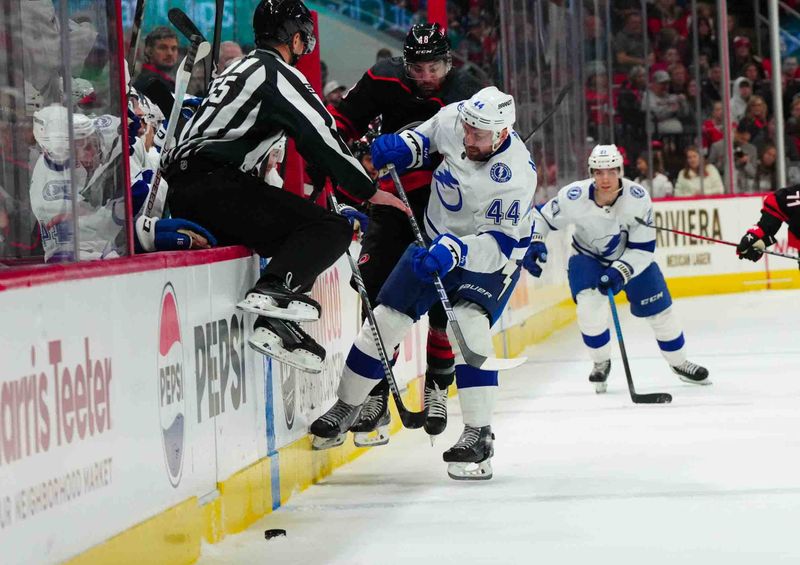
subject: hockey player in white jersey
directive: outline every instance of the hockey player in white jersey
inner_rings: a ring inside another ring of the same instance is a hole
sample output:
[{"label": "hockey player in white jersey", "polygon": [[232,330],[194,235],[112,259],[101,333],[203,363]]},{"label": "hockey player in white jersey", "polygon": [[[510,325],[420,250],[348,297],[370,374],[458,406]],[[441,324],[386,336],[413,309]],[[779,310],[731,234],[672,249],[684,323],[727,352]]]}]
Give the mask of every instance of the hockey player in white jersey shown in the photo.
[{"label": "hockey player in white jersey", "polygon": [[[440,274],[469,347],[480,355],[493,356],[490,327],[500,315],[519,277],[518,263],[528,246],[531,224],[530,208],[536,183],[536,171],[530,154],[512,128],[515,118],[514,99],[491,86],[478,92],[470,100],[448,105],[423,124],[411,130],[379,137],[372,146],[372,158],[377,169],[393,163],[399,173],[427,163],[431,152],[441,153],[443,160],[433,174],[432,190],[423,221],[430,247],[409,246],[383,286],[378,297],[375,318],[388,352],[399,343],[408,330],[438,299],[432,280],[433,273]],[[443,454],[453,479],[490,479],[492,474],[490,459],[493,455],[492,414],[499,374],[467,366],[456,347],[456,376],[465,429],[457,443]],[[315,448],[322,449],[342,444],[369,392],[384,375],[374,340],[366,320],[348,355],[339,386],[337,403],[311,425]]]},{"label": "hockey player in white jersey", "polygon": [[707,369],[688,361],[685,350],[685,341],[681,326],[671,306],[672,300],[662,273],[653,258],[656,243],[652,229],[637,222],[637,217],[649,223],[652,216],[652,201],[644,188],[623,177],[623,158],[615,145],[596,145],[588,159],[590,178],[566,185],[551,200],[535,208],[531,243],[522,265],[535,277],[540,276],[547,257],[546,238],[550,231],[566,229],[570,225],[576,226],[572,241],[573,254],[568,262],[568,278],[573,299],[576,303],[578,325],[594,365],[589,377],[598,393],[605,392],[610,368],[610,346],[608,290],[616,294],[624,289],[630,302],[632,315],[645,319],[650,323],[662,354],[672,369],[684,381],[697,384],[710,384]]}]

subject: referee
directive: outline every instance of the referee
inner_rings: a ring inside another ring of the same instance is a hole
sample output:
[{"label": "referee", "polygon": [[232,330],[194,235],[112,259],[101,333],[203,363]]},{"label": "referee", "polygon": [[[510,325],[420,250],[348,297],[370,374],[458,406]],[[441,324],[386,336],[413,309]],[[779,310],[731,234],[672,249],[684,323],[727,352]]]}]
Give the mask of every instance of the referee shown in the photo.
[{"label": "referee", "polygon": [[165,155],[165,177],[169,183],[168,203],[174,215],[203,225],[216,235],[221,245],[242,244],[271,259],[263,275],[238,307],[259,315],[250,342],[251,347],[282,362],[310,372],[320,372],[326,351],[295,323],[320,319],[320,305],[302,292],[310,290],[317,276],[345,252],[351,242],[352,228],[345,219],[298,196],[263,183],[261,177],[271,149],[285,136],[293,138],[300,154],[336,180],[349,195],[359,200],[407,209],[395,195],[377,189],[336,131],[336,124],[302,73],[294,67],[301,56],[312,52],[316,42],[310,13],[301,0],[260,0],[252,19],[257,49],[229,67],[210,84],[209,93],[181,133],[176,146]]}]

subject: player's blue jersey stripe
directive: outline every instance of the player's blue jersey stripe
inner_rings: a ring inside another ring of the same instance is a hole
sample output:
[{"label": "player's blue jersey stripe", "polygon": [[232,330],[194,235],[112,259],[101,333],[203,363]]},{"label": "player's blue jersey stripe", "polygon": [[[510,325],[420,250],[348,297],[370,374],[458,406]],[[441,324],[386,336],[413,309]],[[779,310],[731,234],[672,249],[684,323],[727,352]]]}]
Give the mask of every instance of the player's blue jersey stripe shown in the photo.
[{"label": "player's blue jersey stripe", "polygon": [[487,234],[491,235],[495,239],[504,255],[509,258],[514,248],[518,246],[518,240],[515,239],[502,232],[496,231],[487,231],[479,235]]},{"label": "player's blue jersey stripe", "polygon": [[631,249],[640,250],[646,251],[652,253],[655,251],[656,243],[655,239],[648,242],[637,242],[627,241],[627,248]]}]

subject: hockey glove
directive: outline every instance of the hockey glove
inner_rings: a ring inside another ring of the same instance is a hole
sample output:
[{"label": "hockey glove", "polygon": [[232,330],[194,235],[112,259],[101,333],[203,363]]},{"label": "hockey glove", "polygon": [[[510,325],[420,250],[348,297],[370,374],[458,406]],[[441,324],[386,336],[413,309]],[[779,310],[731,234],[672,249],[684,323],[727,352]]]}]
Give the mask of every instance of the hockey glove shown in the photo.
[{"label": "hockey glove", "polygon": [[197,248],[209,248],[217,245],[217,240],[208,230],[193,222],[179,218],[157,219],[143,216],[136,220],[136,236],[142,248],[146,251],[166,251]]},{"label": "hockey glove", "polygon": [[755,262],[759,261],[763,255],[764,250],[769,246],[775,243],[776,239],[771,235],[767,235],[759,226],[754,226],[743,236],[737,248],[737,253],[740,259],[746,259]]},{"label": "hockey glove", "polygon": [[523,267],[533,276],[537,278],[541,276],[542,272],[542,267],[539,265],[547,262],[547,249],[545,244],[542,240],[540,235],[533,237],[538,239],[533,240],[526,252],[526,253],[522,262]]},{"label": "hockey glove", "polygon": [[128,109],[128,126],[127,130],[129,146],[129,156],[134,154],[134,146],[137,140],[142,123],[140,118],[130,109]]},{"label": "hockey glove", "polygon": [[415,249],[412,259],[412,268],[414,275],[422,282],[432,282],[434,274],[438,274],[441,278],[457,266],[463,266],[466,260],[467,252],[467,246],[459,239],[453,235],[445,234],[437,237],[428,249],[422,248]]},{"label": "hockey glove", "polygon": [[598,290],[604,294],[608,294],[608,289],[612,290],[614,295],[618,294],[624,287],[630,279],[630,273],[627,267],[621,263],[614,263],[602,273],[598,281],[597,286]]},{"label": "hockey glove", "polygon": [[348,220],[353,228],[359,230],[362,234],[367,232],[369,224],[369,218],[367,215],[353,207],[345,204],[339,204],[337,212]]},{"label": "hockey glove", "polygon": [[393,164],[398,174],[402,174],[409,168],[424,166],[430,164],[430,143],[428,138],[416,132],[410,130],[397,134],[390,134],[379,136],[372,145],[371,152],[374,167],[383,173],[383,169],[389,164]]}]

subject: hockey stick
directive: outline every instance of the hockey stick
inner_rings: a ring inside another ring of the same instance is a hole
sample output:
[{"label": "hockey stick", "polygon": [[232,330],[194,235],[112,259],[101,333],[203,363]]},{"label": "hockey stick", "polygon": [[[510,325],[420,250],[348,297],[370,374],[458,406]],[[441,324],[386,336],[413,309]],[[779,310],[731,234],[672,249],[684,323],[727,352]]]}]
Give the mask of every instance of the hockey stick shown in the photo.
[{"label": "hockey stick", "polygon": [[[657,226],[649,223],[642,219],[637,217],[636,220],[639,224],[655,229],[702,240],[731,246],[738,247],[738,244],[713,238],[669,228]],[[800,262],[800,258],[789,255],[767,250],[765,249],[761,253],[775,256],[789,259]]]},{"label": "hockey stick", "polygon": [[[386,351],[385,346],[379,331],[368,295],[357,263],[348,250],[346,252],[356,286],[362,302],[363,308],[369,321],[373,339],[378,351],[385,377],[388,383],[403,425],[409,429],[417,429],[423,427],[425,420],[425,412],[411,412],[404,406]],[[330,192],[329,197],[333,210],[338,214],[338,202],[334,194]]]},{"label": "hockey stick", "polygon": [[554,103],[552,108],[549,112],[533,129],[522,141],[526,144],[534,134],[545,124],[546,124],[556,111],[565,97],[572,88],[573,84],[572,81],[562,88],[562,89],[559,93]]},{"label": "hockey stick", "polygon": [[[522,365],[527,361],[527,357],[521,357],[510,359],[487,357],[474,352],[469,348],[439,275],[434,272],[433,281],[446,314],[465,362],[469,365],[476,368],[489,371],[496,371],[512,369]],[[386,167],[395,185],[398,194],[409,209],[411,208],[407,195],[394,166],[390,164]],[[409,219],[418,246],[424,247],[425,245],[420,229],[413,214],[410,214]]]},{"label": "hockey stick", "polygon": [[131,76],[133,76],[137,53],[142,21],[145,7],[145,0],[137,0],[131,31],[128,55],[127,57],[128,69]]},{"label": "hockey stick", "polygon": [[[614,297],[613,291],[609,288],[608,295],[613,319],[625,372],[629,391],[633,403],[658,404],[670,403],[673,397],[668,393],[658,393],[640,394],[635,391],[628,360]],[[604,274],[600,281],[608,282],[608,277]]]},{"label": "hockey stick", "polygon": [[[191,41],[191,37],[194,35],[201,37],[202,41],[207,41],[204,35],[184,11],[179,8],[171,8],[168,12],[168,18],[175,28],[182,33],[185,37]],[[211,67],[207,59],[203,59],[204,69],[204,85],[203,95],[207,93],[210,81]]]},{"label": "hockey stick", "polygon": [[222,29],[222,23],[224,12],[224,0],[215,0],[215,15],[212,50],[212,71],[211,78],[213,79],[218,76],[218,64],[220,49]]},{"label": "hockey stick", "polygon": [[[168,124],[161,151],[162,157],[166,154],[173,140],[179,119],[183,101],[191,76],[192,69],[196,60],[204,59],[210,53],[210,45],[199,36],[193,35],[188,53],[182,62],[176,75],[176,80],[174,100],[170,114]],[[148,218],[152,212],[162,177],[162,167],[159,167],[151,189],[144,213]]]}]

